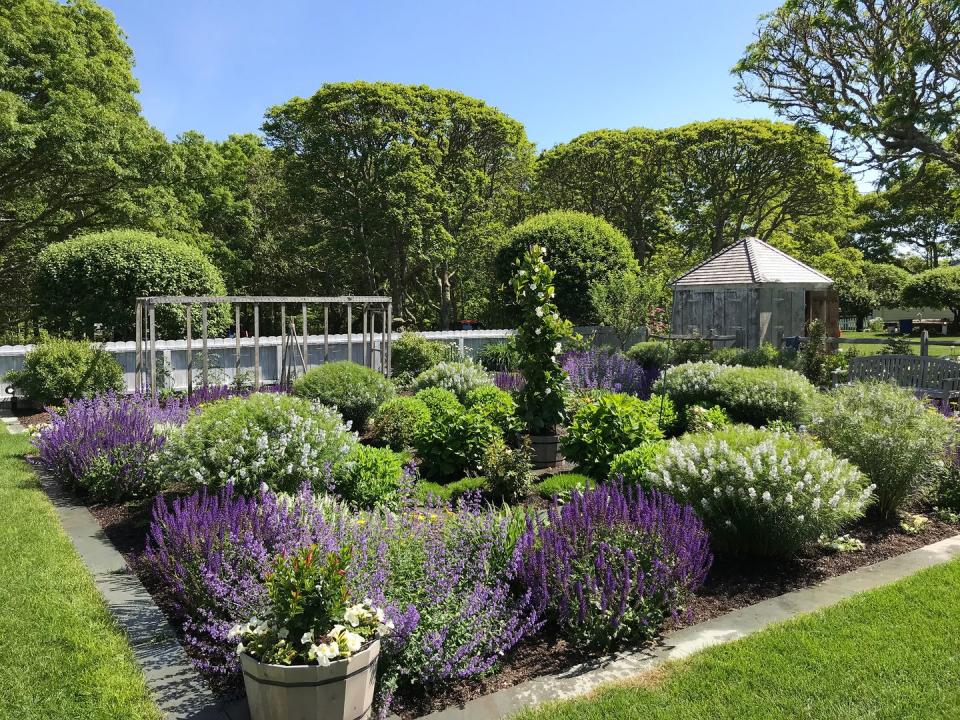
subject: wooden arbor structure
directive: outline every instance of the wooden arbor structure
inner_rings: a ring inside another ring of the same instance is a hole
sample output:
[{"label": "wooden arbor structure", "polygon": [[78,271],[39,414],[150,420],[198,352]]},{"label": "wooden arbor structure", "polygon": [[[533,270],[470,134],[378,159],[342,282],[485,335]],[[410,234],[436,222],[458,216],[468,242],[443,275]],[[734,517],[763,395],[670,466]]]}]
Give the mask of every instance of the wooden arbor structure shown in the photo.
[{"label": "wooden arbor structure", "polygon": [[839,336],[839,313],[837,293],[830,278],[757,238],[746,237],[696,266],[673,283],[672,333],[685,336],[735,336],[734,347],[756,348],[766,341],[779,346],[784,337],[804,336],[806,325],[815,318],[823,321],[828,336]]},{"label": "wooden arbor structure", "polygon": [[[328,362],[330,355],[330,307],[335,306],[345,307],[347,358],[353,360],[355,310],[362,318],[362,330],[357,340],[362,346],[362,365],[374,367],[374,353],[379,350],[379,369],[387,376],[391,376],[391,350],[393,315],[392,298],[383,296],[292,297],[280,296],[153,296],[137,298],[135,310],[135,390],[157,394],[157,366],[156,307],[162,305],[180,305],[185,306],[186,368],[188,393],[193,392],[194,354],[194,340],[192,324],[193,307],[201,307],[200,351],[201,355],[201,383],[205,388],[209,382],[208,318],[209,306],[230,304],[233,308],[235,340],[235,371],[239,375],[241,358],[241,331],[240,312],[243,305],[253,305],[253,350],[254,370],[253,385],[256,390],[261,386],[260,347],[260,305],[280,305],[281,357],[278,378],[281,383],[289,382],[297,366],[305,373],[309,366],[308,307],[319,305],[323,307],[323,362]],[[299,305],[303,326],[297,332],[295,315],[286,315],[288,305]],[[380,347],[375,350],[377,334],[380,338]]]}]

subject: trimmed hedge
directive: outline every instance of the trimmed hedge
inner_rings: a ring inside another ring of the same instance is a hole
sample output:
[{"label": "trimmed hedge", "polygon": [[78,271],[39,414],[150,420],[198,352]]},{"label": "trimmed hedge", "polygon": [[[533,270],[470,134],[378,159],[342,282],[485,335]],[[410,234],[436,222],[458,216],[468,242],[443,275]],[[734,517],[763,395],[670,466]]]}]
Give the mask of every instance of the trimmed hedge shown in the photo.
[{"label": "trimmed hedge", "polygon": [[125,388],[122,366],[111,354],[86,342],[59,339],[42,342],[25,355],[23,368],[6,374],[5,379],[33,401],[41,405],[58,405],[67,399],[76,399],[110,391],[122,392]]},{"label": "trimmed hedge", "polygon": [[507,286],[514,271],[514,261],[535,244],[547,248],[547,261],[555,272],[556,302],[560,315],[576,324],[587,324],[597,321],[597,316],[590,299],[590,284],[605,282],[610,276],[619,272],[637,270],[637,264],[630,243],[622,233],[603,219],[586,213],[567,211],[553,211],[533,216],[510,230],[506,244],[500,251],[496,260],[496,272],[499,282]]},{"label": "trimmed hedge", "polygon": [[395,389],[392,383],[377,371],[349,361],[341,361],[321,365],[310,370],[294,382],[293,390],[295,395],[317,401],[337,409],[354,430],[362,433],[371,414],[385,402],[394,396]]},{"label": "trimmed hedge", "polygon": [[[137,230],[114,230],[85,235],[47,246],[37,257],[33,286],[33,300],[46,328],[51,332],[82,337],[93,337],[95,323],[101,323],[105,339],[127,340],[134,336],[134,300],[139,296],[162,295],[226,295],[226,288],[221,274],[200,249],[185,243]],[[164,339],[184,336],[185,306],[162,305],[156,307],[157,334]],[[226,330],[230,323],[229,305],[210,306],[208,313],[209,333],[214,336]],[[201,323],[201,307],[194,307],[192,321],[198,331]]]}]

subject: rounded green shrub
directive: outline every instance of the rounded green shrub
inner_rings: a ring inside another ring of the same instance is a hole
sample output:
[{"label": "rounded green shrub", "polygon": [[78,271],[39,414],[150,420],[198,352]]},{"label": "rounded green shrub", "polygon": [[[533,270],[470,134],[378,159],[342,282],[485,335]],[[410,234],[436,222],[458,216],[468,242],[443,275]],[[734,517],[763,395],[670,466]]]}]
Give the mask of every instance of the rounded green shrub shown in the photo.
[{"label": "rounded green shrub", "polygon": [[480,366],[469,360],[457,362],[442,362],[418,375],[412,382],[411,388],[414,392],[435,387],[449,390],[454,393],[461,402],[465,401],[468,393],[479,387],[493,385],[493,380],[489,373]]},{"label": "rounded green shrub", "polygon": [[707,432],[724,429],[731,425],[729,417],[724,409],[717,405],[708,408],[698,405],[691,405],[686,408],[684,421],[687,432]]},{"label": "rounded green shrub", "polygon": [[659,398],[644,400],[623,393],[603,393],[594,397],[592,401],[582,405],[575,415],[562,441],[562,450],[565,457],[576,462],[582,471],[594,478],[604,479],[609,475],[611,462],[621,453],[645,443],[662,439],[665,435],[658,422],[660,407]]},{"label": "rounded green shrub", "polygon": [[22,369],[8,372],[4,379],[34,402],[41,405],[58,405],[67,399],[75,399],[109,391],[122,392],[125,388],[122,366],[111,354],[86,342],[57,339],[43,342],[32,349],[25,355]]},{"label": "rounded green shrub", "polygon": [[[37,310],[48,330],[78,337],[93,337],[95,324],[102,324],[105,338],[125,341],[134,335],[134,306],[136,297],[166,295],[226,295],[226,289],[221,274],[200,249],[183,242],[160,237],[148,232],[132,230],[113,230],[85,235],[47,246],[37,257],[32,293]],[[160,305],[155,308],[158,337],[173,338],[184,336],[185,308],[181,305]],[[215,336],[230,327],[229,305],[215,305],[208,309],[209,333]],[[192,322],[199,329],[202,309],[198,306],[193,309]]]},{"label": "rounded green shrub", "polygon": [[663,368],[672,360],[672,354],[668,343],[660,341],[645,341],[637,343],[629,348],[625,354],[628,358],[635,361],[646,369]]},{"label": "rounded green shrub", "polygon": [[342,361],[323,364],[310,370],[294,382],[293,388],[294,394],[336,408],[355,430],[361,431],[365,428],[368,418],[381,405],[395,395],[395,389],[392,383],[377,371],[349,361]]},{"label": "rounded green shrub", "polygon": [[515,448],[508,447],[502,439],[496,439],[486,447],[482,464],[478,469],[486,479],[488,489],[495,498],[510,503],[523,499],[531,485],[533,480],[530,448],[525,445]]},{"label": "rounded green shrub", "polygon": [[483,385],[470,390],[463,401],[466,408],[489,420],[506,433],[517,433],[523,430],[523,424],[518,415],[518,405],[511,394],[492,385]]},{"label": "rounded green shrub", "polygon": [[417,483],[415,490],[417,498],[423,502],[428,502],[431,496],[438,500],[454,503],[468,493],[485,493],[488,489],[485,477],[466,477],[454,482],[443,484],[423,480]]},{"label": "rounded green shrub", "polygon": [[703,519],[709,531],[714,551],[721,554],[747,554],[773,556],[791,556],[823,535],[834,537],[844,525],[862,516],[872,497],[873,486],[855,466],[822,447],[811,437],[801,434],[782,434],[772,431],[740,426],[719,432],[686,435],[669,443],[656,468],[647,472],[643,485],[670,493],[679,501],[691,505]]},{"label": "rounded green shrub", "polygon": [[391,345],[391,368],[395,379],[401,382],[408,382],[421,373],[450,357],[451,349],[449,345],[443,342],[430,340],[417,332],[405,332]]},{"label": "rounded green shrub", "polygon": [[427,477],[434,479],[447,479],[460,476],[477,469],[482,463],[487,446],[502,437],[502,433],[490,420],[465,408],[451,391],[437,387],[421,390],[415,397],[423,402],[430,410],[430,421],[420,426],[415,438],[416,453],[422,462],[422,470]]},{"label": "rounded green shrub", "polygon": [[427,406],[420,400],[414,397],[402,396],[390,399],[380,406],[373,414],[370,420],[370,429],[375,438],[394,450],[399,451],[413,448],[416,434],[421,425],[430,421],[430,412]]},{"label": "rounded green shrub", "polygon": [[397,503],[405,465],[410,460],[408,455],[396,452],[388,448],[379,448],[358,444],[352,450],[348,456],[334,468],[334,488],[336,493],[353,506],[363,509],[370,509],[378,505],[392,506]]},{"label": "rounded green shrub", "polygon": [[182,428],[171,430],[167,442],[157,458],[157,473],[163,485],[171,487],[187,484],[219,488],[231,482],[243,494],[253,494],[264,484],[277,491],[294,492],[307,480],[317,487],[325,487],[330,479],[329,472],[350,454],[357,442],[356,434],[350,433],[335,410],[302,398],[270,393],[256,393],[246,397],[236,397],[211,403],[198,414],[192,416]]},{"label": "rounded green shrub", "polygon": [[574,490],[582,492],[594,486],[596,482],[584,474],[571,472],[569,473],[560,473],[547,478],[535,486],[535,490],[539,496],[547,500],[551,500],[555,497],[566,500]]},{"label": "rounded green shrub", "polygon": [[496,274],[499,282],[508,286],[514,270],[514,261],[521,257],[530,246],[537,245],[546,248],[550,265],[555,272],[556,302],[560,315],[576,324],[589,324],[597,321],[597,313],[591,302],[590,289],[593,284],[604,284],[611,276],[625,271],[636,272],[637,265],[630,243],[622,233],[603,219],[586,213],[557,210],[533,216],[510,230],[506,244],[497,255]]},{"label": "rounded green shrub", "polygon": [[955,427],[953,422],[914,396],[912,392],[881,381],[873,381],[841,386],[821,396],[816,404],[810,429],[825,446],[857,465],[877,486],[877,509],[883,518],[893,519],[900,508],[920,494],[940,473],[945,450],[954,439]]},{"label": "rounded green shrub", "polygon": [[726,366],[711,362],[681,364],[670,369],[657,381],[656,390],[667,394],[682,411],[691,405],[721,406],[732,420],[759,426],[772,421],[783,421],[795,424],[801,423],[808,419],[811,406],[816,390],[800,373],[783,368]]},{"label": "rounded green shrub", "polygon": [[667,442],[648,442],[617,455],[611,463],[610,472],[610,478],[622,477],[626,482],[634,484],[645,484],[646,474],[650,471],[656,469],[660,460],[666,451],[667,447]]}]

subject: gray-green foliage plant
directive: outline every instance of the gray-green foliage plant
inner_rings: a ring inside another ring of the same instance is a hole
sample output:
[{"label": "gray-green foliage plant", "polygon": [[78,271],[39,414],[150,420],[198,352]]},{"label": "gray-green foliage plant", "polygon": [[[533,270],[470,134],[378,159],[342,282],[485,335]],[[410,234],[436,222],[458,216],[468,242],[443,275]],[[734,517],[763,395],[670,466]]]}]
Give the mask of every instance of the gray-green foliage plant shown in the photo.
[{"label": "gray-green foliage plant", "polygon": [[25,355],[22,369],[6,373],[4,380],[39,405],[58,405],[67,399],[75,399],[109,391],[122,392],[125,388],[122,367],[113,355],[87,342],[61,339],[43,341]]},{"label": "gray-green foliage plant", "polygon": [[[37,258],[33,287],[33,295],[37,310],[49,331],[81,337],[93,337],[95,323],[102,325],[105,339],[128,340],[134,335],[134,303],[137,297],[164,295],[226,295],[226,290],[221,274],[201,250],[184,242],[158,237],[151,233],[132,230],[113,230],[79,237],[47,246]],[[157,337],[173,339],[183,336],[185,331],[184,305],[156,305]],[[230,325],[229,305],[213,305],[208,308],[209,333],[215,337]],[[192,318],[195,334],[199,334],[202,316],[200,306],[194,306]]]},{"label": "gray-green foliage plant", "polygon": [[377,371],[349,361],[340,361],[321,365],[310,370],[294,382],[293,388],[294,394],[336,408],[352,428],[360,432],[365,429],[368,418],[382,404],[394,396],[395,389],[392,383]]},{"label": "gray-green foliage plant", "polygon": [[480,387],[493,385],[493,380],[489,373],[479,365],[470,360],[441,362],[428,369],[416,376],[411,384],[411,389],[415,392],[425,389],[436,387],[449,390],[454,393],[461,402],[465,400],[469,392]]},{"label": "gray-green foliage plant", "polygon": [[484,453],[482,463],[478,470],[486,479],[487,487],[494,497],[509,503],[523,499],[533,480],[530,448],[526,445],[522,445],[518,448],[511,448],[499,438],[488,445]]},{"label": "gray-green foliage plant", "polygon": [[841,386],[818,398],[809,429],[825,446],[854,463],[876,484],[877,508],[880,517],[893,520],[897,512],[929,486],[942,470],[943,454],[954,440],[955,424],[923,401],[916,398],[912,391],[881,381],[873,381]]},{"label": "gray-green foliage plant", "polygon": [[845,525],[861,517],[872,498],[870,481],[853,464],[820,446],[809,436],[738,426],[717,432],[689,434],[670,442],[654,468],[648,471],[640,485],[666,492],[695,509],[710,530],[712,548],[716,553],[791,556],[823,535],[834,536]]}]

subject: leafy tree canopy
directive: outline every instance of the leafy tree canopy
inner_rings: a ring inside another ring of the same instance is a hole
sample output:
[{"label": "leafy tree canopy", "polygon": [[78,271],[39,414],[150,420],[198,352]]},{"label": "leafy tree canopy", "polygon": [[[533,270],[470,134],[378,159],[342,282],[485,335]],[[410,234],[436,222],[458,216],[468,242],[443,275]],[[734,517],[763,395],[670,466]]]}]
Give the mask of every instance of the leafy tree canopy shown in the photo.
[{"label": "leafy tree canopy", "polygon": [[909,306],[916,307],[949,308],[954,316],[954,321],[960,320],[960,266],[945,266],[928,270],[912,278],[905,286],[903,292],[904,303]]},{"label": "leafy tree canopy", "polygon": [[789,0],[781,8],[761,18],[757,36],[733,70],[739,79],[736,92],[744,99],[767,103],[781,116],[800,123],[821,124],[839,132],[838,149],[851,163],[887,169],[905,160],[921,156],[939,160],[955,171],[960,171],[960,154],[946,143],[947,136],[957,128],[960,109],[960,5],[953,0]]}]

